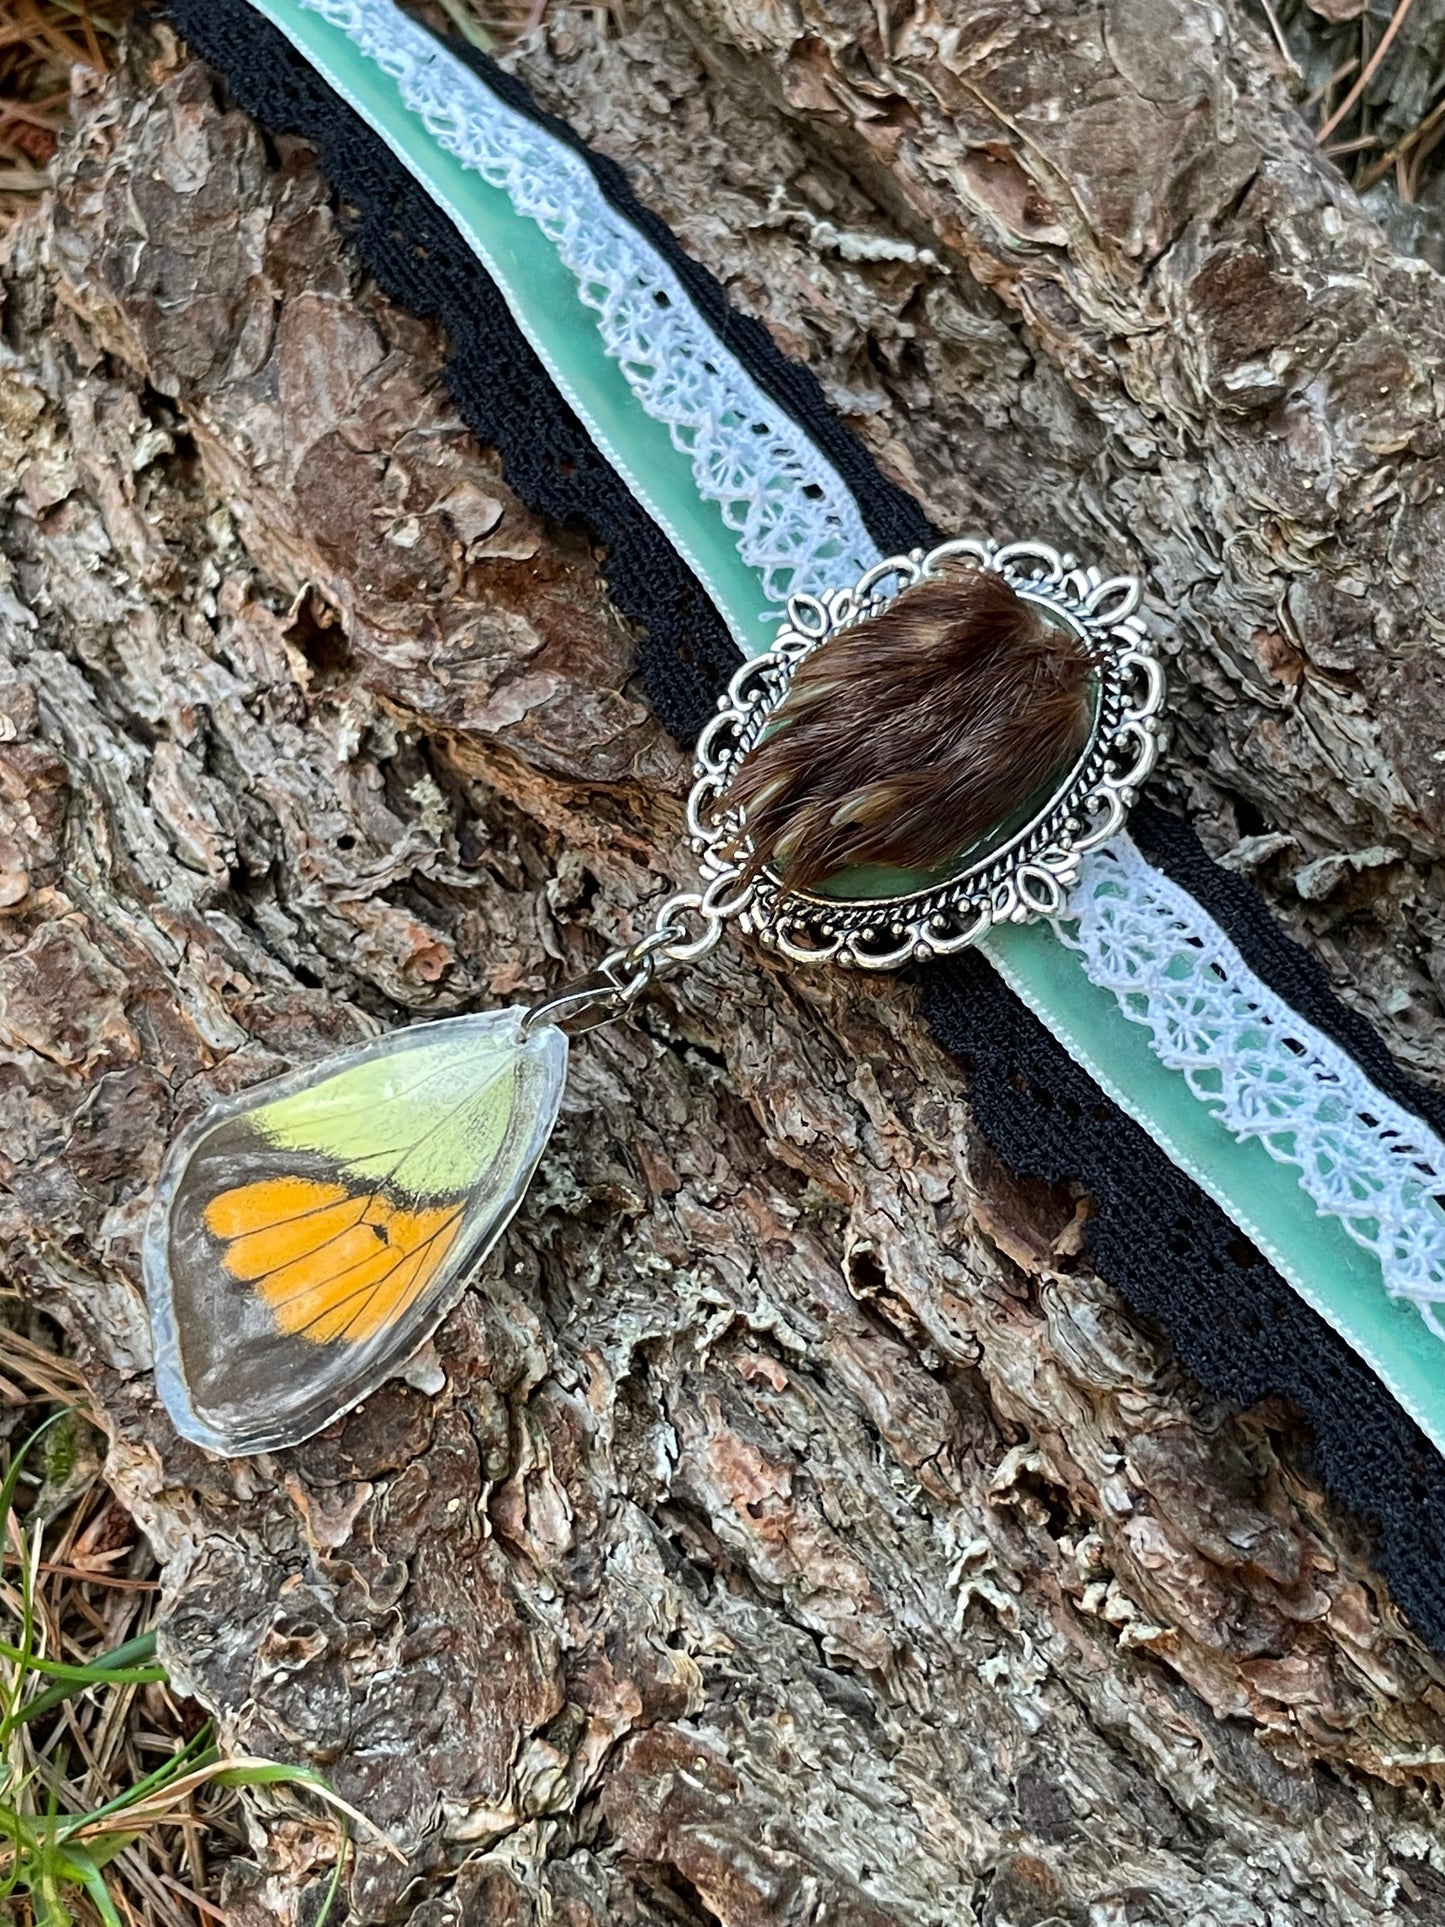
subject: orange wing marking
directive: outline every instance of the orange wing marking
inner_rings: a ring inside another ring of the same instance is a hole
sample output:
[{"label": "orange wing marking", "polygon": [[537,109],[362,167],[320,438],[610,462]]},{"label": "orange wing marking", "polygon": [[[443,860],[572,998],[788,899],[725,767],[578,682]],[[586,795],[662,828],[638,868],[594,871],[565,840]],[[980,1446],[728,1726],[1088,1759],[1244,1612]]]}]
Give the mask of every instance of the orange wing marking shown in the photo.
[{"label": "orange wing marking", "polygon": [[320,1344],[340,1339],[359,1343],[387,1330],[429,1285],[452,1246],[463,1215],[465,1201],[412,1212],[394,1206],[378,1193],[352,1194],[340,1185],[289,1176],[259,1181],[219,1194],[204,1209],[205,1226],[224,1247],[221,1263],[233,1278],[252,1285],[271,1309],[279,1331]]}]

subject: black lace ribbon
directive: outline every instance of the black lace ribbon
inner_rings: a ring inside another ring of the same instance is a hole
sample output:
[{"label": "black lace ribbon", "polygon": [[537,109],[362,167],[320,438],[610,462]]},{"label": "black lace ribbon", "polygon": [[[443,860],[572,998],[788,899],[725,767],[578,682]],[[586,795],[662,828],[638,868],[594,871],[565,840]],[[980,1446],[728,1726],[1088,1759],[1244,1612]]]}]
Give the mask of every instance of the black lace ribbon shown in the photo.
[{"label": "black lace ribbon", "polygon": [[[967,955],[925,969],[925,1013],[935,1037],[964,1064],[979,1132],[1005,1163],[1020,1175],[1083,1186],[1094,1200],[1093,1256],[1101,1275],[1168,1332],[1185,1363],[1212,1392],[1246,1406],[1282,1395],[1309,1418],[1317,1469],[1330,1490],[1376,1528],[1376,1563],[1424,1638],[1445,1653],[1445,1460],[1353,1350],[1289,1287],[1220,1210],[1092,1081],[980,957]],[[247,0],[164,0],[174,25],[225,78],[238,104],[272,132],[301,135],[315,146],[359,253],[391,299],[444,327],[451,345],[446,377],[459,411],[477,437],[499,449],[509,486],[536,511],[585,525],[606,549],[605,574],[613,601],[643,632],[638,662],[662,724],[690,747],[740,658],[719,614],[664,535],[601,456],[557,391],[465,240],[386,146]],[[800,425],[845,479],[874,540],[890,551],[938,540],[919,506],[880,473],[850,430],[833,416],[814,376],[784,358],[762,325],[732,309],[720,285],[632,193],[621,170],[536,106],[522,85],[473,49],[454,48],[496,92],[583,156],[607,199],[668,259],[704,317],[760,386]],[[1258,976],[1358,1061],[1383,1092],[1445,1132],[1445,1100],[1401,1073],[1370,1028],[1336,1000],[1318,963],[1283,934],[1252,887],[1213,864],[1186,823],[1143,805],[1132,821],[1141,848],[1223,926]]]}]

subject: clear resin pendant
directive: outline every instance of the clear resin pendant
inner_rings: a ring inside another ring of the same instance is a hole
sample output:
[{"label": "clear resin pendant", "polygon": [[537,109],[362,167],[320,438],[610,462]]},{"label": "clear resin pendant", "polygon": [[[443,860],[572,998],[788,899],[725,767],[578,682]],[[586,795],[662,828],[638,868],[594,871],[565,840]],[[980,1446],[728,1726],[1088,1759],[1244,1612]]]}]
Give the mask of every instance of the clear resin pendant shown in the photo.
[{"label": "clear resin pendant", "polygon": [[156,1341],[158,1386],[179,1432],[215,1452],[234,1457],[298,1443],[364,1398],[429,1336],[512,1218],[554,1127],[565,1079],[568,1047],[563,1030],[514,1008],[421,1025],[267,1083],[216,1106],[170,1149],[145,1239],[144,1270]]}]

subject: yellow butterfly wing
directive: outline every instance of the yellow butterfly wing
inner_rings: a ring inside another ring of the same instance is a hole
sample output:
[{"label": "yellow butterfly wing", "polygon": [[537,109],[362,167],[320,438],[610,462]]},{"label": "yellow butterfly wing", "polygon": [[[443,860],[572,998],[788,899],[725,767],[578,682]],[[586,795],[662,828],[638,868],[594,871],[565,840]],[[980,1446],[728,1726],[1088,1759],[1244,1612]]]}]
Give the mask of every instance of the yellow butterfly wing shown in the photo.
[{"label": "yellow butterfly wing", "polygon": [[565,1077],[566,1039],[550,1026],[524,1034],[516,1009],[416,1027],[220,1104],[174,1148],[162,1174],[145,1242],[145,1272],[156,1342],[158,1383],[179,1431],[218,1452],[241,1454],[297,1443],[367,1395],[435,1328],[514,1212],[552,1130]]}]

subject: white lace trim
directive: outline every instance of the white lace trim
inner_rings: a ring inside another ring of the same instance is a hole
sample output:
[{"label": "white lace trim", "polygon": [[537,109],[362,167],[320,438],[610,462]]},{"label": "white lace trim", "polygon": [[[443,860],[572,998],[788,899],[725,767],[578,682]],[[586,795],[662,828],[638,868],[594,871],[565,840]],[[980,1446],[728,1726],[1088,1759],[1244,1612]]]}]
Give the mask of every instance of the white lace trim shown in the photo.
[{"label": "white lace trim", "polygon": [[675,273],[635,228],[613,210],[580,157],[524,115],[508,107],[482,80],[388,0],[300,0],[303,7],[333,25],[395,82],[407,108],[419,117],[439,146],[507,195],[516,213],[536,221],[576,280],[580,297],[596,314],[600,338],[644,412],[667,427],[674,445],[690,459],[699,495],[719,506],[744,561],[759,571],[768,599],[780,605],[798,591],[818,594],[860,575],[880,559],[849,489],[800,428],[757,386],[702,319]]},{"label": "white lace trim", "polygon": [[1414,1302],[1433,1334],[1445,1338],[1436,1310],[1445,1300],[1445,1144],[1425,1123],[1377,1090],[1357,1063],[1258,979],[1230,939],[1191,895],[1152,867],[1126,835],[1090,855],[1056,930],[1061,940],[1080,953],[1090,980],[1112,992],[1126,1017],[1147,1027],[1153,1051],[1166,1066],[1183,1074],[1194,1096],[1240,1140],[1257,1139],[1277,1162],[1291,1166],[1320,1213],[1337,1219],[1352,1239],[1376,1257],[1389,1295]]}]

